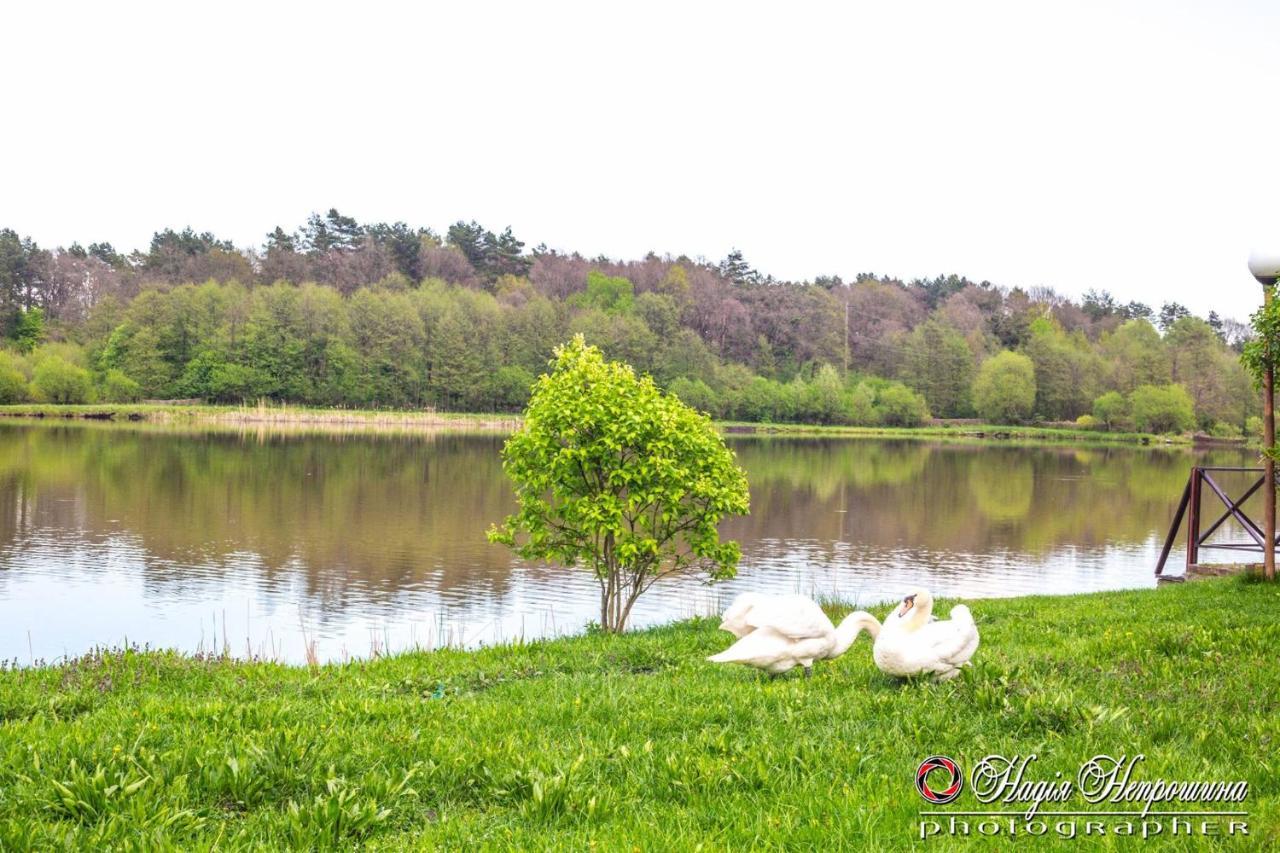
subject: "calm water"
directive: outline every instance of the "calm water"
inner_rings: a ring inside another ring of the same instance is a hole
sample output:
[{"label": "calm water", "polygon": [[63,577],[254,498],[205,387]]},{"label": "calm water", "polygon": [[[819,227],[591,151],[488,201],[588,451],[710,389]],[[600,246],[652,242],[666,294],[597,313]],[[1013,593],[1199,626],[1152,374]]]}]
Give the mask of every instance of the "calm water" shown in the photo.
[{"label": "calm water", "polygon": [[[327,660],[416,645],[475,644],[578,631],[597,613],[597,588],[586,572],[521,563],[484,539],[484,529],[511,509],[511,497],[500,470],[498,436],[185,432],[88,424],[42,425],[2,424],[0,428],[0,657],[26,663],[122,642],[267,655],[301,661],[307,638]],[[1243,451],[1035,448],[898,441],[742,438],[732,441],[751,483],[752,515],[725,523],[724,534],[742,541],[744,558],[737,580],[711,588],[692,581],[657,586],[638,603],[633,625],[711,612],[743,589],[795,591],[868,603],[892,598],[920,582],[947,596],[992,596],[1150,586],[1160,545],[1193,458],[1227,466],[1254,464]],[[1170,561],[1177,572],[1183,559],[1180,547]]]}]

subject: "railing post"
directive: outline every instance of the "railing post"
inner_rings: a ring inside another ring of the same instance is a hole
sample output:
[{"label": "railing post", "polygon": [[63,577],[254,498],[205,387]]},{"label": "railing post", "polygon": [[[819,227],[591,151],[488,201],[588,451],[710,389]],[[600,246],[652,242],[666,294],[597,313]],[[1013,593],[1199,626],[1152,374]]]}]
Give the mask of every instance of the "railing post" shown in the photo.
[{"label": "railing post", "polygon": [[1161,576],[1168,557],[1176,538],[1177,532],[1188,506],[1191,489],[1191,478],[1189,478],[1183,492],[1161,552],[1155,572],[1156,576]]},{"label": "railing post", "polygon": [[1192,566],[1198,565],[1198,550],[1200,542],[1200,521],[1202,472],[1200,466],[1193,466],[1191,470],[1190,491],[1187,525],[1186,574],[1190,575]]}]

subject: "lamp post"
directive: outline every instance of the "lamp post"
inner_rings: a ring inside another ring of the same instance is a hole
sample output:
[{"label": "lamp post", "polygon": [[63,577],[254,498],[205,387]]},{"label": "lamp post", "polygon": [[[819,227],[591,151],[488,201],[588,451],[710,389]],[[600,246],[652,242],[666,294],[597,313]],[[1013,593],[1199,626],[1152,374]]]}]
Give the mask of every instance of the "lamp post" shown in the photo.
[{"label": "lamp post", "polygon": [[[1264,459],[1264,531],[1265,539],[1263,573],[1265,580],[1275,580],[1276,502],[1275,463],[1271,455],[1275,442],[1274,393],[1275,374],[1273,364],[1274,354],[1268,350],[1265,354],[1266,363],[1263,381],[1263,441],[1266,452]],[[1255,252],[1249,258],[1249,270],[1264,289],[1264,305],[1269,305],[1272,300],[1275,286],[1280,279],[1280,252]]]}]

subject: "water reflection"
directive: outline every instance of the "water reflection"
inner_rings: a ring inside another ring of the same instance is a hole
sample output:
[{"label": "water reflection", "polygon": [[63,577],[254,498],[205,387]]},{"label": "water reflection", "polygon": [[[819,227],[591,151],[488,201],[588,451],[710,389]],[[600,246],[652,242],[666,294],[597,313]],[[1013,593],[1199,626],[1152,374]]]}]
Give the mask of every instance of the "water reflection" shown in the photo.
[{"label": "water reflection", "polygon": [[[498,456],[501,436],[469,434],[313,434],[0,424],[0,658],[52,657],[123,639],[189,648],[217,646],[299,660],[305,636],[315,640],[321,657],[362,656],[376,647],[484,642],[576,631],[594,615],[597,588],[583,572],[514,562],[507,551],[484,541],[483,529],[512,508]],[[725,523],[725,534],[743,541],[744,559],[739,579],[711,589],[690,581],[658,588],[637,607],[636,620],[646,624],[710,610],[741,589],[794,590],[866,601],[885,599],[920,581],[947,595],[998,595],[1150,585],[1153,561],[1194,455],[1184,450],[1033,448],[895,441],[739,438],[733,442],[751,482],[752,515]],[[1199,454],[1206,464],[1251,465],[1243,451]]]}]

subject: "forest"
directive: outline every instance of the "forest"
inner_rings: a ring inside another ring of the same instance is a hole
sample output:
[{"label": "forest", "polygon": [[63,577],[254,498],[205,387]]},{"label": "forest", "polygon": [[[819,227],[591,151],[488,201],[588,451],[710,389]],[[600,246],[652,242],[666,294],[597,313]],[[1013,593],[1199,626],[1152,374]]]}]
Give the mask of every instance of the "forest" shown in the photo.
[{"label": "forest", "polygon": [[810,282],[781,281],[754,269],[737,249],[720,262],[652,254],[628,262],[524,245],[508,228],[498,233],[473,222],[457,222],[442,233],[401,223],[363,223],[333,210],[312,215],[291,233],[277,226],[259,247],[246,248],[193,229],[156,231],[147,249],[123,253],[107,242],[47,249],[12,229],[0,229],[0,403],[200,399],[212,402],[267,400],[324,406],[485,411],[519,411],[556,345],[579,332],[610,356],[631,363],[687,402],[723,420],[912,426],[938,418],[1007,423],[1071,423],[1084,428],[1239,435],[1250,430],[1258,396],[1238,358],[1250,329],[1213,313],[1201,319],[1173,301],[1154,308],[1091,289],[1076,301],[1047,288],[975,282],[956,274],[906,281],[883,275],[821,276]]}]

